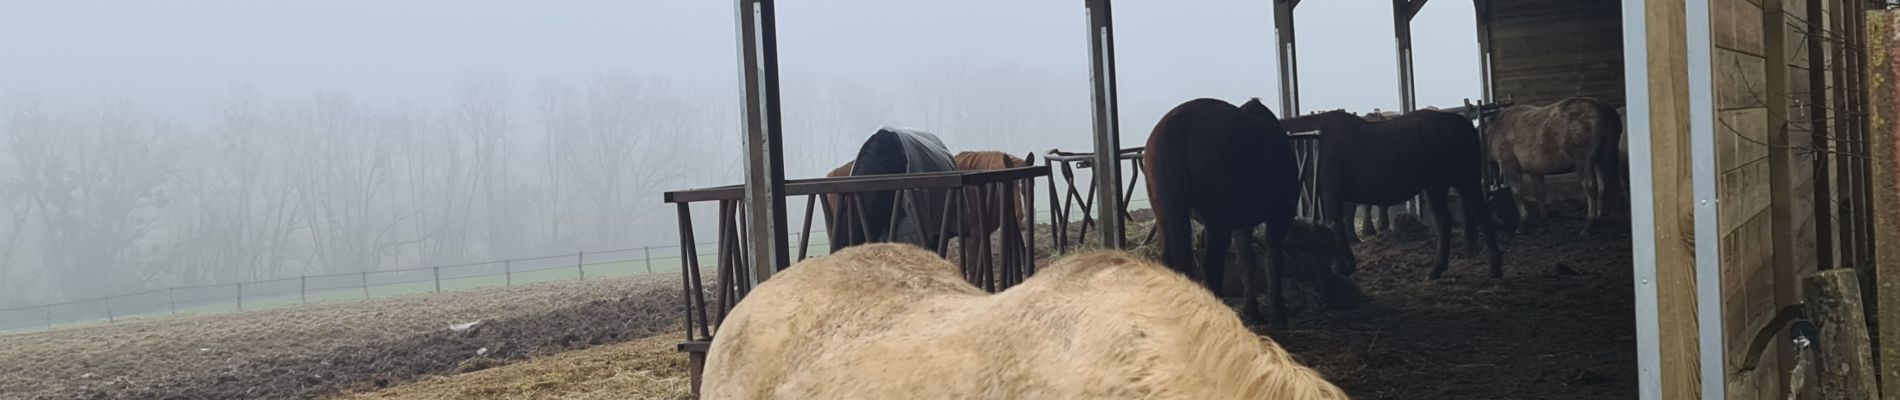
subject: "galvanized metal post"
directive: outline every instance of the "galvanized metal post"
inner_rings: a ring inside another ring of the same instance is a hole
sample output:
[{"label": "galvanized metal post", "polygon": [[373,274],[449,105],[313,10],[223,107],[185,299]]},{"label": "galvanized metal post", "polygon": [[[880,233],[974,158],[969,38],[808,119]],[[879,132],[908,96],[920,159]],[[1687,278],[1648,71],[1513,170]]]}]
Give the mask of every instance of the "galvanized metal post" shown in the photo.
[{"label": "galvanized metal post", "polygon": [[48,330],[52,329],[52,325],[51,308],[53,308],[49,305],[42,307],[46,327]]},{"label": "galvanized metal post", "polygon": [[506,282],[506,286],[512,286],[512,264],[510,260],[504,260],[504,270]]},{"label": "galvanized metal post", "polygon": [[175,295],[175,286],[167,289],[168,295],[168,301],[170,308],[170,314],[174,316],[177,315],[177,311]]},{"label": "galvanized metal post", "polygon": [[1280,116],[1284,117],[1299,116],[1299,91],[1294,12],[1299,0],[1272,0],[1274,5],[1274,20],[1277,42],[1276,51],[1279,63],[1279,76],[1281,104]]},{"label": "galvanized metal post", "polygon": [[775,0],[739,0],[737,7],[742,66],[741,71],[746,100],[746,194],[748,230],[757,234],[751,236],[747,244],[752,268],[749,285],[755,287],[788,261],[789,253],[785,222],[783,159],[775,15]]},{"label": "galvanized metal post", "polygon": [[103,298],[104,306],[105,310],[108,315],[108,322],[114,322],[115,320],[114,312],[113,312],[110,300],[112,300],[110,296]]},{"label": "galvanized metal post", "polygon": [[369,286],[367,282],[367,271],[363,271],[360,276],[360,283],[361,283],[365,299],[369,299]]},{"label": "galvanized metal post", "polygon": [[646,270],[649,274],[653,272],[652,261],[650,247],[643,247],[643,257],[645,262]]},{"label": "galvanized metal post", "polygon": [[1411,21],[1416,14],[1419,7],[1424,5],[1427,0],[1392,0],[1395,38],[1397,50],[1397,71],[1399,79],[1399,87],[1402,112],[1410,112],[1416,109],[1416,102],[1412,48]]},{"label": "galvanized metal post", "polygon": [[[1650,129],[1640,129],[1646,134],[1629,139],[1630,217],[1632,241],[1633,277],[1635,312],[1638,398],[1644,400],[1661,400],[1663,379],[1660,299],[1657,290],[1661,286],[1657,266],[1658,251],[1652,244],[1657,240],[1651,150]],[[1621,0],[1623,49],[1627,105],[1626,114],[1628,126],[1650,127],[1649,39],[1647,21],[1648,11],[1647,0]]]},{"label": "galvanized metal post", "polygon": [[304,304],[308,304],[307,297],[307,276],[300,276],[300,286],[299,284],[300,303]]},{"label": "galvanized metal post", "polygon": [[586,276],[584,266],[585,268],[584,257],[585,253],[586,252],[582,251],[577,253],[577,261],[576,265],[580,282],[581,281],[585,281]]},{"label": "galvanized metal post", "polygon": [[238,311],[243,311],[243,282],[235,283],[236,291],[236,302]]},{"label": "galvanized metal post", "polygon": [[1122,214],[1125,210],[1120,197],[1121,192],[1119,151],[1120,147],[1117,106],[1111,0],[1086,0],[1090,27],[1091,59],[1093,84],[1091,88],[1094,101],[1094,177],[1100,189],[1094,194],[1098,197],[1096,209],[1097,221],[1101,226],[1100,234],[1103,248],[1119,249],[1125,246]]},{"label": "galvanized metal post", "polygon": [[440,274],[441,266],[433,266],[432,269],[432,273],[434,285],[434,293],[441,293],[441,281]]}]

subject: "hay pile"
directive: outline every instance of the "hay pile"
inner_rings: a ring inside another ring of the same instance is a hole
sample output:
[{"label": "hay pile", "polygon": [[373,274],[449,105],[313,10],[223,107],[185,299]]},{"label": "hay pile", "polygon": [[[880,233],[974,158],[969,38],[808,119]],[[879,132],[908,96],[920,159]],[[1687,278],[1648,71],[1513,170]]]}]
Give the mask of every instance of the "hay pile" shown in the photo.
[{"label": "hay pile", "polygon": [[676,335],[660,335],[630,342],[559,354],[548,357],[468,373],[437,377],[410,384],[396,386],[383,390],[339,397],[352,400],[389,399],[568,399],[577,400],[606,399],[691,399],[685,354],[673,348],[681,339]]}]

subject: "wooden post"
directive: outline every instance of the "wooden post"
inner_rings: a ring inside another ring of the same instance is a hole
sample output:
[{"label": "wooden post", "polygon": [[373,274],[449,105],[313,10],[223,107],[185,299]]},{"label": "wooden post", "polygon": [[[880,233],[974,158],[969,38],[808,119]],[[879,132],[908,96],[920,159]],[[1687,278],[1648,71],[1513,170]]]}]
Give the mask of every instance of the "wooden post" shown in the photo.
[{"label": "wooden post", "polygon": [[307,297],[307,276],[300,276],[300,286],[299,284],[300,303],[304,304],[308,304]]},{"label": "wooden post", "polygon": [[441,267],[439,266],[432,267],[432,271],[434,286],[434,293],[441,293],[441,282],[440,273]]},{"label": "wooden post", "polygon": [[243,311],[243,284],[244,283],[240,282],[235,284],[237,311]]},{"label": "wooden post", "polygon": [[1875,248],[1888,251],[1876,251],[1875,281],[1880,283],[1875,289],[1878,315],[1874,317],[1877,323],[1880,341],[1878,345],[1881,391],[1891,396],[1900,396],[1900,285],[1900,251],[1892,250],[1900,247],[1900,64],[1893,59],[1900,44],[1893,36],[1900,27],[1900,11],[1877,10],[1867,13],[1865,36],[1868,54],[1870,127],[1868,138],[1870,143],[1872,214]]},{"label": "wooden post", "polygon": [[1813,273],[1803,278],[1805,306],[1810,318],[1819,330],[1817,367],[1821,394],[1823,399],[1878,399],[1878,390],[1872,358],[1871,340],[1865,328],[1859,279],[1854,269],[1837,268]]},{"label": "wooden post", "polygon": [[646,269],[649,274],[653,272],[652,264],[652,260],[651,256],[650,247],[643,247],[643,256],[645,263]]},{"label": "wooden post", "polygon": [[170,315],[177,316],[177,311],[175,295],[175,287],[171,288],[168,288],[168,301],[170,305]]},{"label": "wooden post", "polygon": [[512,286],[512,265],[510,260],[504,260],[504,270],[506,282],[506,286]]},{"label": "wooden post", "polygon": [[105,311],[107,312],[108,316],[108,322],[115,322],[115,316],[111,306],[111,297],[108,296],[103,299]]},{"label": "wooden post", "polygon": [[360,274],[360,283],[361,283],[365,299],[369,299],[369,286],[367,283],[367,271],[365,271]]},{"label": "wooden post", "polygon": [[582,251],[577,253],[577,262],[576,264],[580,282],[581,281],[585,281],[585,268],[584,257],[585,253],[586,252]]},{"label": "wooden post", "polygon": [[50,330],[52,329],[51,306],[43,306],[43,316],[45,320],[46,329]]}]

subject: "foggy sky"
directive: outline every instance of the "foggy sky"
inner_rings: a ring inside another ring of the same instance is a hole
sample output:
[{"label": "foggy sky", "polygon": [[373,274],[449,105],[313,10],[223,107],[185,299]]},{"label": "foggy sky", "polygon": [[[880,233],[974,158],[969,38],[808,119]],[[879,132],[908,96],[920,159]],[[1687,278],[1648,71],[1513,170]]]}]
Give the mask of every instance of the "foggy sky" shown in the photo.
[{"label": "foggy sky", "polygon": [[[706,95],[737,96],[733,3],[725,1],[270,1],[208,0],[153,2],[75,0],[50,2],[12,1],[0,8],[0,91],[35,93],[53,99],[81,102],[123,97],[191,121],[208,116],[211,100],[233,83],[249,83],[268,96],[336,92],[378,102],[402,100],[429,105],[445,103],[455,78],[481,74],[501,76],[522,88],[543,77],[576,78],[603,71],[621,70],[667,78]],[[787,88],[806,80],[839,80],[900,93],[922,72],[998,66],[1057,79],[1049,84],[1087,106],[1088,80],[1085,12],[1080,1],[977,0],[954,2],[904,0],[815,0],[783,2],[780,12],[781,55]],[[1116,3],[1123,142],[1138,142],[1165,109],[1195,96],[1239,101],[1254,96],[1278,105],[1269,0],[1121,1]],[[1398,107],[1389,2],[1370,0],[1326,0],[1302,3],[1298,10],[1304,109],[1393,109]],[[1431,3],[1414,23],[1419,104],[1454,105],[1479,91],[1471,8],[1467,2]],[[1059,145],[1086,147],[1087,132],[1063,132]],[[894,125],[918,125],[913,121],[888,121]]]}]

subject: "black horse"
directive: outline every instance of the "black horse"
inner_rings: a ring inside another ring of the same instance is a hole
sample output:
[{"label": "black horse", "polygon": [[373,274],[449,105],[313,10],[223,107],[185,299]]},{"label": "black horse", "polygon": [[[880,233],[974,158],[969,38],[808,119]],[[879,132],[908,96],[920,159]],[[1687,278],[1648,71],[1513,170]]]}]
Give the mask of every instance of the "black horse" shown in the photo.
[{"label": "black horse", "polygon": [[[1448,265],[1452,215],[1447,200],[1447,189],[1458,191],[1466,220],[1467,251],[1475,257],[1477,234],[1483,232],[1489,253],[1490,273],[1492,277],[1502,277],[1502,255],[1498,246],[1490,210],[1485,204],[1481,181],[1481,150],[1478,133],[1470,120],[1462,115],[1432,110],[1419,110],[1384,121],[1373,122],[1343,111],[1333,111],[1287,119],[1284,123],[1289,128],[1300,130],[1319,130],[1319,165],[1317,175],[1323,217],[1345,241],[1351,214],[1345,203],[1373,205],[1398,205],[1424,192],[1428,199],[1438,237],[1437,261],[1428,276],[1434,279],[1441,277]],[[1349,274],[1357,268],[1349,247],[1342,256],[1341,274]]]},{"label": "black horse", "polygon": [[[1198,280],[1217,293],[1221,290],[1230,243],[1242,249],[1251,249],[1252,229],[1265,223],[1269,265],[1273,326],[1284,327],[1287,323],[1282,290],[1286,262],[1284,243],[1294,218],[1300,186],[1291,141],[1273,113],[1255,99],[1240,108],[1220,100],[1202,98],[1188,101],[1172,109],[1154,127],[1143,155],[1143,167],[1148,177],[1147,186],[1154,209],[1164,261],[1169,267]],[[1257,297],[1254,252],[1242,251],[1243,310],[1250,321],[1263,320]],[[1206,247],[1199,269],[1194,268],[1190,218],[1197,220],[1205,227]]]}]

